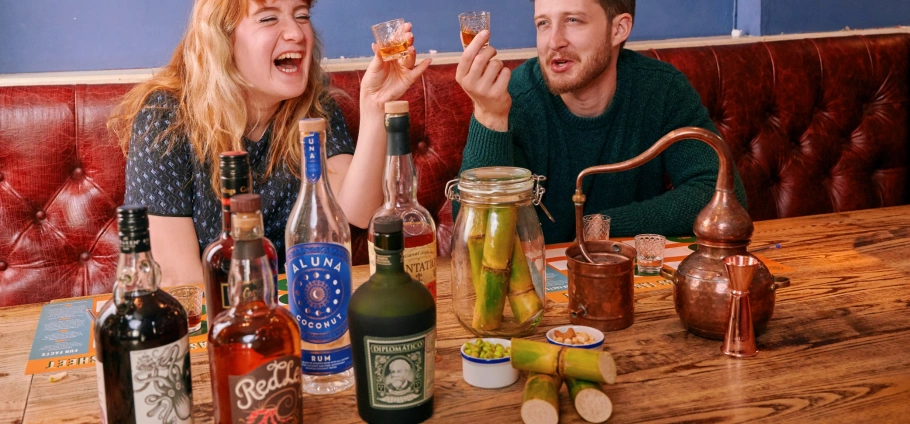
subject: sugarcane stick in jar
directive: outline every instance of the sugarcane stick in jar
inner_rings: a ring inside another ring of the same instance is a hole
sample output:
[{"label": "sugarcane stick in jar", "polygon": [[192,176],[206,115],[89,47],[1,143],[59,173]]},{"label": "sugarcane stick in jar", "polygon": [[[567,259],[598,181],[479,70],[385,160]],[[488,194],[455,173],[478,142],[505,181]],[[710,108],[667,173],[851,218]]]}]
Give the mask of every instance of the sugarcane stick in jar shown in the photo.
[{"label": "sugarcane stick in jar", "polygon": [[472,325],[476,330],[483,331],[497,330],[500,326],[503,318],[503,310],[507,296],[514,236],[518,218],[517,207],[493,207],[489,209],[483,247],[481,278],[480,284],[475,286],[477,297]]},{"label": "sugarcane stick in jar", "polygon": [[571,378],[566,378],[565,382],[569,392],[573,404],[577,412],[584,420],[594,423],[601,423],[607,421],[611,416],[613,407],[610,398],[604,393],[600,384],[589,381]]},{"label": "sugarcane stick in jar", "polygon": [[463,209],[466,215],[467,237],[467,243],[471,272],[471,279],[476,293],[481,281],[481,275],[483,251],[483,247],[487,223],[488,209],[467,204],[464,204]]},{"label": "sugarcane stick in jar", "polygon": [[559,392],[561,385],[561,380],[558,376],[531,372],[526,382],[523,393],[521,412],[522,419],[525,424],[556,424],[559,420]]},{"label": "sugarcane stick in jar", "polygon": [[537,315],[543,308],[541,301],[535,290],[530,271],[529,265],[524,253],[517,232],[514,238],[509,283],[508,299],[515,321],[519,324],[523,323]]},{"label": "sugarcane stick in jar", "polygon": [[512,353],[511,362],[513,367],[520,370],[537,372],[549,374],[557,374],[565,378],[569,377],[602,383],[614,384],[616,376],[616,365],[609,352],[562,346],[516,338],[512,338],[511,343]]}]

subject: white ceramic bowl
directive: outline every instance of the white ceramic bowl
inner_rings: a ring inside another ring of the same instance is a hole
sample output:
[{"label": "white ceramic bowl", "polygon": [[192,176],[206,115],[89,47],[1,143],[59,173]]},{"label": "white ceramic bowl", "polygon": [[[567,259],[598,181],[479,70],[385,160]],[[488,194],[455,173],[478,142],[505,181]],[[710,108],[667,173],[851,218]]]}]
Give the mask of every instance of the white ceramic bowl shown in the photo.
[{"label": "white ceramic bowl", "polygon": [[[519,371],[511,366],[510,358],[484,359],[475,358],[466,354],[464,350],[464,343],[460,349],[462,358],[463,378],[469,384],[476,387],[494,389],[508,386],[516,382],[519,377]],[[492,343],[496,343],[500,344],[504,347],[510,347],[510,340],[497,338],[483,338],[482,340]],[[477,339],[471,339],[472,342]]]},{"label": "white ceramic bowl", "polygon": [[[546,334],[546,338],[549,343],[557,345],[589,349],[600,348],[604,341],[604,334],[600,331],[592,327],[576,325],[568,325],[564,326],[558,327],[549,330]],[[564,333],[570,328],[574,329],[575,332],[583,332],[593,337],[593,341],[585,344],[573,344],[558,342],[555,339],[555,333],[557,330]]]}]

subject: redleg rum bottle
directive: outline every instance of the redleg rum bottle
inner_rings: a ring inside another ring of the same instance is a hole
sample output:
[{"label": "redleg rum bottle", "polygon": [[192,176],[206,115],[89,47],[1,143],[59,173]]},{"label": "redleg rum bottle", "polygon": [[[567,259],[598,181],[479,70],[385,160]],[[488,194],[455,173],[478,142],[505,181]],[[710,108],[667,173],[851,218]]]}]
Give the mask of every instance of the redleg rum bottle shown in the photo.
[{"label": "redleg rum bottle", "polygon": [[291,313],[278,305],[275,299],[271,265],[262,240],[263,228],[260,196],[255,194],[241,194],[231,198],[233,247],[229,279],[231,294],[230,307],[213,320],[208,337],[214,414],[216,423],[302,423],[301,346],[299,329]]}]

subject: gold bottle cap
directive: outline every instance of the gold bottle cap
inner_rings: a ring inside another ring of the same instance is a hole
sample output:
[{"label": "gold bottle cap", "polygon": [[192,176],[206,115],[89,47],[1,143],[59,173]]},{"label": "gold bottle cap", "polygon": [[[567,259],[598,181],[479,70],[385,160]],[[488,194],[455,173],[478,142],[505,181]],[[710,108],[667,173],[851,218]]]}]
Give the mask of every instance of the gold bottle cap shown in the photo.
[{"label": "gold bottle cap", "polygon": [[405,114],[409,113],[409,105],[408,101],[391,101],[385,103],[384,109],[386,114]]},{"label": "gold bottle cap", "polygon": [[324,132],[326,129],[326,123],[325,119],[321,118],[303,118],[298,121],[299,132],[305,133],[318,132]]}]

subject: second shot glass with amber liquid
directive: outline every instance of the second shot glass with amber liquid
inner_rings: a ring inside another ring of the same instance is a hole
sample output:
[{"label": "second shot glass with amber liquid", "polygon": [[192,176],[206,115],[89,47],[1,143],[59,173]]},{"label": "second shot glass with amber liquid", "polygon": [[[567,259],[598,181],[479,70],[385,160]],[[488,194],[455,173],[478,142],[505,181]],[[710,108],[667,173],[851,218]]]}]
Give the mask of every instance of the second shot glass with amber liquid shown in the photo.
[{"label": "second shot glass with amber liquid", "polygon": [[381,56],[384,61],[394,60],[406,57],[409,45],[405,36],[404,26],[405,21],[401,18],[377,24],[371,27]]},{"label": "second shot glass with amber liquid", "polygon": [[[463,13],[458,16],[460,25],[460,36],[463,48],[467,48],[476,36],[481,31],[490,29],[490,12],[484,11],[475,11],[473,12],[467,12]],[[484,47],[489,46],[489,42],[487,42]]]}]

